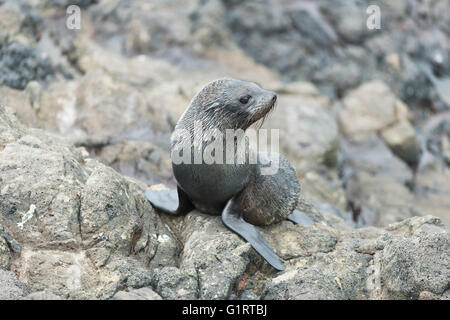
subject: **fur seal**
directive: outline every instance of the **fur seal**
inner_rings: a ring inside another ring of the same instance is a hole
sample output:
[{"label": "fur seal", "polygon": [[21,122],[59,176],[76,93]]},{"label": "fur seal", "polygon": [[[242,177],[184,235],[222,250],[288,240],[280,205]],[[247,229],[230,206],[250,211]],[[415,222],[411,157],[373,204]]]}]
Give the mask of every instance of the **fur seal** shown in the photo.
[{"label": "fur seal", "polygon": [[[266,153],[257,153],[248,147],[248,140],[244,140],[245,149],[237,149],[237,144],[247,137],[234,138],[234,161],[230,163],[206,163],[204,159],[199,163],[174,163],[174,152],[178,152],[179,140],[174,133],[171,144],[173,172],[177,182],[177,190],[146,190],[146,197],[156,209],[172,215],[183,215],[195,208],[208,214],[221,215],[223,223],[230,229],[246,239],[261,256],[277,270],[284,270],[284,265],[267,242],[261,236],[254,225],[268,225],[287,219],[299,224],[308,225],[314,223],[306,215],[295,209],[300,195],[300,186],[294,169],[285,158],[278,154]],[[197,126],[202,126],[199,146],[190,148],[191,160],[196,150],[204,151],[210,137],[204,136],[204,132],[215,130],[223,134],[228,129],[240,129],[244,131],[257,121],[265,118],[274,107],[277,97],[275,93],[264,89],[253,83],[231,79],[220,79],[212,82],[203,87],[192,100],[189,106],[179,120],[174,132],[181,132],[191,140],[196,134]],[[261,174],[262,167],[276,157],[278,157],[278,171],[270,175]],[[236,161],[237,157],[244,155],[245,162]],[[249,161],[249,155],[256,156],[254,163]]]}]

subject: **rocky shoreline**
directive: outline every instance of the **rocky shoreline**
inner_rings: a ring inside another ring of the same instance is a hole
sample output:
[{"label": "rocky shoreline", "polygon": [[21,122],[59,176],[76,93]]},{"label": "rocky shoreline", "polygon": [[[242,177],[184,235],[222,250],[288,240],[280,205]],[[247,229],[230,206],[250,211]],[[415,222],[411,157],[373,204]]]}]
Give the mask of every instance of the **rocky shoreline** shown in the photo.
[{"label": "rocky shoreline", "polygon": [[[170,2],[108,1],[0,1],[0,288],[0,299],[450,299],[450,105],[448,101],[450,72],[449,21],[443,12],[450,9],[449,1],[376,1],[383,14],[381,31],[373,32],[361,27],[365,22],[367,1],[240,1],[223,0]],[[313,226],[297,226],[288,221],[259,230],[286,264],[287,270],[277,274],[241,238],[226,229],[218,218],[192,211],[187,217],[173,218],[157,214],[145,198],[144,191],[151,184],[174,186],[168,149],[170,132],[195,93],[207,82],[225,76],[254,81],[278,93],[277,107],[264,124],[264,128],[280,128],[280,150],[295,167],[302,187],[302,199],[298,208],[316,222]],[[68,2],[81,6],[82,30],[69,30],[65,25]]]}]

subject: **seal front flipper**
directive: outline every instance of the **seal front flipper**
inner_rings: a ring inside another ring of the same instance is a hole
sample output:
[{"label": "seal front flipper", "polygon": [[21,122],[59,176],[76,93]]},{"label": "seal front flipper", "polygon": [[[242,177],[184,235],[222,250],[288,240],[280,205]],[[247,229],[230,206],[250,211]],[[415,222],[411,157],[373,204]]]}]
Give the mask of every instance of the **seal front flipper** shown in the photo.
[{"label": "seal front flipper", "polygon": [[194,207],[188,197],[183,190],[179,187],[177,187],[177,190],[173,189],[169,190],[157,190],[147,189],[145,194],[150,203],[157,209],[165,213],[172,215],[182,215],[186,214],[191,211]]},{"label": "seal front flipper", "polygon": [[295,209],[288,217],[287,215],[287,219],[295,223],[296,224],[307,226],[313,225],[314,223],[314,221],[305,214]]},{"label": "seal front flipper", "polygon": [[282,272],[285,268],[282,262],[270,246],[251,223],[250,224],[243,220],[239,207],[233,198],[229,200],[222,213],[222,221],[227,227],[241,236],[250,243],[255,250],[271,265],[276,269]]}]

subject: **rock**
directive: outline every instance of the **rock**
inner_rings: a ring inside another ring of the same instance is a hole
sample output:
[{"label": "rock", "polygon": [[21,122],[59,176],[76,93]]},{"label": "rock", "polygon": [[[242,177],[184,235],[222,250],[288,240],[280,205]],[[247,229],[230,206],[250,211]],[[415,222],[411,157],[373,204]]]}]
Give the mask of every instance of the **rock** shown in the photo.
[{"label": "rock", "polygon": [[[116,74],[115,70],[109,71],[104,71],[98,68],[89,71],[81,78],[62,86],[58,84],[42,92],[38,102],[39,116],[46,129],[71,137],[71,141],[79,145],[96,148],[111,144],[119,143],[125,139],[152,141],[167,148],[170,140],[170,133],[175,122],[187,106],[189,101],[180,92],[180,87],[175,84],[170,86],[166,85],[160,87],[154,86],[150,91],[147,85],[156,71],[165,74],[164,70],[157,71],[153,69],[145,74],[145,78],[142,80],[134,73],[124,75],[123,69],[133,68],[128,65],[122,64],[118,67],[122,74]],[[147,67],[143,70],[149,71],[149,64],[143,61],[139,65]],[[141,81],[146,82],[140,90],[137,84]],[[166,104],[171,104],[172,108],[166,109]],[[108,108],[109,112],[105,115],[104,108]],[[127,81],[120,79],[126,76]],[[160,99],[167,96],[166,100]]]},{"label": "rock", "polygon": [[13,272],[4,270],[0,268],[0,286],[3,290],[0,290],[0,300],[16,300],[29,293],[29,288],[25,284],[18,280],[16,276]]},{"label": "rock", "polygon": [[20,254],[21,252],[21,246],[15,239],[5,232],[1,231],[4,229],[0,226],[0,236],[5,242],[10,253],[13,254]]},{"label": "rock", "polygon": [[2,269],[9,270],[11,257],[11,254],[6,241],[1,235],[1,232],[0,235],[0,269]]},{"label": "rock", "polygon": [[[12,248],[17,248],[14,242],[19,242],[20,257],[13,266],[20,269],[20,278],[26,280],[36,290],[50,289],[56,294],[66,298],[87,298],[101,295],[102,288],[109,283],[107,274],[112,273],[131,287],[147,282],[138,276],[137,268],[127,259],[121,263],[126,266],[118,270],[104,267],[105,278],[98,278],[97,269],[121,258],[108,258],[114,256],[123,257],[132,254],[143,263],[158,265],[174,256],[178,249],[175,240],[169,236],[161,246],[157,234],[171,234],[158,218],[145,198],[142,186],[124,178],[111,169],[92,159],[85,158],[87,153],[70,145],[65,140],[38,130],[26,130],[4,108],[0,108],[0,143],[3,147],[0,153],[0,178],[2,182],[0,193],[0,221],[11,238]],[[127,275],[128,269],[135,270]],[[158,253],[158,247],[163,249]]]},{"label": "rock", "polygon": [[344,220],[346,224],[350,226],[354,226],[353,215],[354,214],[350,211],[346,211],[332,205],[332,204],[325,202],[311,201],[315,208],[319,211],[323,213],[328,213],[331,215],[335,215]]},{"label": "rock", "polygon": [[128,140],[121,143],[106,146],[95,151],[96,155],[102,162],[115,169],[119,172],[127,176],[134,177],[145,182],[149,185],[171,181],[173,178],[171,162],[167,151],[147,141]]},{"label": "rock", "polygon": [[[263,299],[412,299],[417,299],[420,293],[430,292],[436,298],[442,297],[449,282],[448,256],[441,256],[450,244],[448,228],[444,226],[440,220],[431,216],[411,218],[383,229],[359,229],[333,233],[338,241],[326,250],[306,251],[289,260],[286,270],[266,282],[261,292]],[[318,242],[302,242],[302,247],[306,249]],[[311,229],[320,230],[321,226],[316,224]],[[300,226],[293,226],[292,230],[304,229]],[[278,226],[274,226],[271,230],[272,234]],[[287,250],[298,250],[292,247]],[[418,254],[413,254],[416,249]]]},{"label": "rock", "polygon": [[112,255],[104,267],[96,270],[103,270],[104,281],[96,294],[101,299],[110,299],[119,291],[123,291],[142,288],[150,286],[154,277],[153,271],[140,261],[134,258],[117,255]]},{"label": "rock", "polygon": [[0,4],[0,41],[4,41],[15,35],[20,31],[24,18],[20,11],[20,9],[18,5],[12,2],[8,2]]},{"label": "rock", "polygon": [[[398,237],[388,237],[383,240],[385,244],[380,258],[381,272],[381,279],[390,297],[398,299],[417,299],[422,292],[427,291],[437,295],[443,294],[447,289],[450,283],[450,256],[447,254],[450,249],[450,237],[447,229],[439,220],[433,219],[429,216],[422,218],[422,222],[427,218],[429,222],[412,231],[411,236],[406,238]],[[408,220],[397,225],[391,226],[389,230],[397,230],[404,227],[408,224]]]},{"label": "rock", "polygon": [[149,288],[139,288],[141,289],[136,289],[128,291],[129,292],[124,291],[120,291],[115,294],[112,299],[115,300],[161,300],[162,298],[151,289]]},{"label": "rock", "polygon": [[249,290],[245,290],[241,295],[240,298],[242,300],[259,300],[259,297],[253,292]]},{"label": "rock", "polygon": [[320,269],[314,268],[307,268],[305,267],[287,272],[271,280],[266,287],[263,298],[269,300],[329,300],[344,299],[344,296],[340,290],[337,282],[332,278],[323,274]]},{"label": "rock", "polygon": [[373,81],[364,84],[352,91],[344,98],[342,107],[339,113],[339,124],[344,134],[348,136],[364,136],[393,124],[399,120],[399,116],[403,118],[405,113],[403,104],[398,102],[396,97],[390,90],[388,86],[382,82],[378,81]]},{"label": "rock", "polygon": [[[177,1],[168,5],[161,0],[143,7],[139,1],[108,1],[99,5],[93,7],[92,11],[93,15],[93,22],[98,26],[101,24],[105,27],[96,29],[98,37],[102,39],[107,38],[110,32],[116,34],[115,41],[110,41],[104,44],[110,47],[109,48],[118,52],[124,51],[130,54],[140,53],[143,51],[166,51],[170,45],[181,46],[193,41],[196,37],[191,37],[190,29],[194,28],[189,14],[200,9],[196,1]],[[167,21],[172,21],[168,26]]]},{"label": "rock", "polygon": [[391,296],[401,299],[417,299],[422,291],[429,291],[437,294],[441,294],[445,291],[449,284],[448,276],[450,275],[449,262],[448,254],[442,255],[441,259],[434,259],[430,260],[430,256],[435,255],[440,256],[441,250],[447,251],[450,250],[450,238],[448,234],[434,234],[415,237],[411,239],[398,239],[390,244],[383,250],[382,265],[384,275],[382,279]]},{"label": "rock", "polygon": [[[130,125],[137,126],[139,122],[145,123],[145,119],[137,114],[146,110],[146,103],[142,94],[125,84],[115,82],[111,76],[100,71],[88,72],[81,83],[73,83],[69,88],[73,89],[67,91],[67,87],[46,91],[42,96],[40,106],[42,118],[48,120],[47,126],[64,134],[72,135],[72,141],[78,144],[89,146],[101,146],[109,144],[113,136],[120,134],[125,134]],[[101,111],[106,107],[110,110],[106,115]],[[57,113],[55,115],[55,101]]]},{"label": "rock", "polygon": [[238,278],[244,273],[250,261],[251,246],[234,233],[230,232],[223,224],[220,217],[212,217],[197,213],[191,213],[186,218],[186,226],[183,231],[184,247],[181,257],[180,267],[185,270],[189,270],[189,273],[195,275],[198,282],[198,299],[224,299],[230,295]]},{"label": "rock", "polygon": [[24,250],[21,256],[20,274],[20,278],[27,283],[31,283],[34,290],[41,291],[46,289],[56,293],[62,297],[74,299],[87,299],[93,292],[86,292],[101,285],[101,281],[93,269],[89,267],[88,261],[83,253],[76,253],[51,250]]},{"label": "rock", "polygon": [[33,107],[30,94],[23,90],[18,90],[7,87],[0,87],[0,105],[7,106],[12,109],[16,112],[16,116],[21,120],[21,122],[31,127],[38,127],[38,119],[36,110]]},{"label": "rock", "polygon": [[423,214],[415,208],[413,194],[401,183],[389,177],[378,176],[374,176],[364,172],[361,172],[354,175],[347,183],[347,198],[351,205],[355,219],[359,225],[367,225],[386,226],[391,223],[398,222],[404,219]]},{"label": "rock", "polygon": [[24,297],[23,300],[64,300],[59,296],[54,294],[50,291],[48,290],[44,290],[42,291],[34,292]]},{"label": "rock", "polygon": [[450,133],[450,114],[447,112],[442,112],[432,116],[423,123],[422,123],[420,127],[423,132],[425,136],[426,143],[427,149],[433,156],[439,159],[444,162],[450,163],[450,154],[449,152],[450,148],[447,142],[448,138],[447,138]]},{"label": "rock", "polygon": [[318,6],[303,4],[297,4],[299,5],[288,8],[288,11],[293,24],[297,30],[303,34],[306,38],[310,38],[318,44],[322,46],[330,48],[338,40],[337,35],[332,27],[322,16]]},{"label": "rock", "polygon": [[29,2],[21,0],[16,1],[3,1],[0,5],[0,42],[16,41],[24,43],[31,43],[37,38],[42,26],[42,19],[39,12]]},{"label": "rock", "polygon": [[321,164],[331,167],[337,166],[338,128],[336,122],[326,109],[327,101],[313,95],[292,95],[280,96],[278,110],[271,115],[266,121],[264,128],[271,129],[278,129],[280,137],[280,152],[284,154],[291,159],[295,159],[295,168],[300,176],[306,172],[317,167]]},{"label": "rock", "polygon": [[326,202],[342,210],[346,209],[347,201],[344,188],[338,176],[337,170],[328,168],[326,166],[322,166],[313,171],[307,172],[299,178],[301,184],[303,197],[318,202]]},{"label": "rock", "polygon": [[[272,1],[266,0],[264,1],[251,1],[247,2],[243,5],[230,2],[225,3],[227,10],[227,26],[230,28],[232,37],[247,54],[251,56],[258,62],[268,65],[271,56],[277,58],[271,61],[277,63],[273,67],[281,72],[287,71],[298,63],[304,55],[304,50],[293,51],[292,44],[287,43],[288,40],[298,42],[300,38],[298,34],[289,29],[290,21],[288,15],[284,12],[279,4]],[[274,46],[267,46],[268,40]],[[265,46],[266,50],[257,50],[261,48]]]},{"label": "rock", "polygon": [[199,283],[198,282],[198,276],[194,269],[186,271],[173,267],[165,267],[155,274],[154,284],[155,290],[163,299],[176,300],[190,300],[198,298]]},{"label": "rock", "polygon": [[304,256],[309,256],[318,252],[327,253],[333,251],[336,245],[337,238],[333,231],[330,228],[319,225],[312,227],[305,228],[300,228],[290,222],[286,221],[275,227],[269,227],[263,231],[265,235],[273,240],[278,253],[282,259],[287,260]]},{"label": "rock", "polygon": [[410,166],[415,167],[418,165],[420,158],[421,152],[421,148],[413,127],[409,122],[403,121],[405,122],[400,122],[390,127],[383,129],[381,133],[381,136],[385,142],[391,149],[393,153],[410,165]]},{"label": "rock", "polygon": [[190,42],[192,43],[196,52],[202,52],[206,49],[217,46],[227,45],[229,42],[230,36],[228,28],[226,26],[225,16],[226,12],[224,4],[219,0],[211,0],[189,14],[192,22],[193,38]]},{"label": "rock", "polygon": [[52,4],[56,7],[64,9],[71,5],[76,5],[80,7],[81,8],[85,9],[91,5],[95,4],[97,2],[94,0],[69,0],[71,1],[65,0],[61,0],[51,1],[45,0],[42,2],[46,3],[50,2]]},{"label": "rock", "polygon": [[354,0],[350,1],[345,1],[327,2],[327,5],[322,6],[325,12],[335,27],[338,34],[344,41],[352,43],[359,43],[366,37],[367,37],[370,31],[366,26],[366,21],[367,17],[365,14],[366,6],[361,2]]},{"label": "rock", "polygon": [[375,137],[371,137],[360,140],[353,140],[341,139],[340,144],[341,161],[340,166],[341,176],[345,184],[355,173],[364,172],[377,176],[389,177],[403,183],[408,183],[412,181],[412,173],[410,168],[393,154],[379,138]]},{"label": "rock", "polygon": [[419,171],[415,181],[414,190],[416,197],[416,204],[419,210],[420,210],[441,218],[448,225],[450,225],[450,218],[448,214],[448,209],[450,205],[450,171],[448,168],[437,163],[433,163]]},{"label": "rock", "polygon": [[0,42],[0,86],[7,86],[12,88],[21,89],[25,88],[28,83],[33,80],[42,81],[47,81],[54,75],[55,71],[49,59],[43,58],[37,54],[36,49],[17,42],[4,43]]}]

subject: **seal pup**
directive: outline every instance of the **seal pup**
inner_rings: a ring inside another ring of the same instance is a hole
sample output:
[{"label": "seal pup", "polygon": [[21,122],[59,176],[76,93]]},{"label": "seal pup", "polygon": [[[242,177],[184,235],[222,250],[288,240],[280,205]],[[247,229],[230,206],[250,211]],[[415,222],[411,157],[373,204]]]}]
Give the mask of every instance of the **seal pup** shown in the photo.
[{"label": "seal pup", "polygon": [[[295,209],[300,195],[300,186],[294,169],[284,157],[277,153],[257,153],[249,148],[248,139],[245,135],[233,136],[233,161],[213,162],[203,159],[195,164],[196,153],[202,155],[212,137],[204,132],[221,133],[218,142],[224,146],[227,129],[241,129],[242,133],[258,120],[264,120],[270,111],[274,109],[277,96],[274,92],[263,89],[254,83],[231,79],[221,79],[210,82],[199,91],[177,123],[171,139],[171,152],[173,172],[177,182],[177,190],[157,190],[147,189],[146,197],[156,209],[171,215],[183,215],[194,209],[213,215],[221,215],[222,221],[227,227],[247,240],[262,257],[277,270],[284,270],[284,264],[253,225],[268,225],[287,219],[302,225],[310,225],[314,222],[304,214]],[[278,171],[273,174],[262,174],[262,170],[274,160],[278,160]],[[186,138],[190,144],[187,149],[179,142]],[[179,161],[179,157],[187,156],[188,161]],[[252,156],[257,160],[252,162],[248,159]],[[239,148],[240,143],[244,143],[244,148]],[[223,159],[226,159],[226,146]],[[200,142],[195,144],[196,136]]]}]

